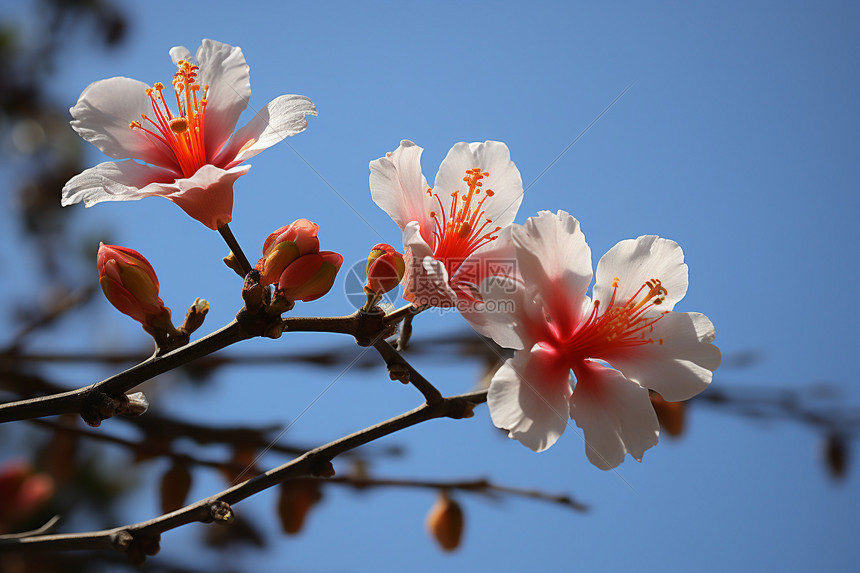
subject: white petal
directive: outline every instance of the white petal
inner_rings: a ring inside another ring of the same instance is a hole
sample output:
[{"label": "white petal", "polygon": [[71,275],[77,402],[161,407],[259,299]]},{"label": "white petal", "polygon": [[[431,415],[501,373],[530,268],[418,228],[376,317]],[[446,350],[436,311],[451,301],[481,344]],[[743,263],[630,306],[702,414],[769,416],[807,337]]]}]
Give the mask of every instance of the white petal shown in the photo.
[{"label": "white petal", "polygon": [[659,279],[668,293],[658,310],[669,311],[686,293],[688,285],[688,268],[684,261],[683,251],[676,242],[653,235],[649,235],[619,242],[606,253],[598,263],[594,295],[595,300],[600,300],[605,307],[612,295],[612,284],[615,277],[620,278],[615,301],[622,305],[639,290],[645,282],[651,279]]},{"label": "white petal", "polygon": [[494,425],[509,431],[509,437],[520,441],[524,445],[537,452],[547,449],[561,436],[567,425],[569,403],[571,392],[568,369],[558,364],[557,355],[536,345],[531,351],[519,351],[498,370],[492,379],[488,393],[488,406]]},{"label": "white petal", "polygon": [[195,56],[199,66],[198,82],[202,87],[209,86],[204,127],[205,133],[207,157],[214,157],[228,140],[233,131],[242,112],[247,107],[251,93],[249,71],[242,50],[216,41],[204,39]]},{"label": "white petal", "polygon": [[517,329],[518,321],[518,311],[522,311],[524,303],[523,298],[525,290],[522,283],[513,278],[491,277],[482,282],[480,292],[482,301],[474,305],[466,306],[460,305],[460,313],[478,333],[492,339],[502,347],[516,349],[523,349],[525,345]]},{"label": "white petal", "polygon": [[87,170],[69,180],[63,188],[61,204],[66,206],[83,201],[86,207],[105,201],[116,201],[135,200],[152,195],[163,194],[160,187],[151,187],[151,184],[167,183],[172,184],[175,180],[175,175],[169,171],[129,160],[118,162],[105,162]]},{"label": "white petal", "polygon": [[721,362],[720,350],[711,343],[715,337],[714,325],[704,314],[669,312],[653,325],[653,330],[648,336],[655,342],[618,351],[600,357],[644,387],[658,391],[667,401],[679,401],[688,399],[703,391],[711,382],[713,372]]},{"label": "white petal", "polygon": [[212,162],[215,166],[233,166],[256,155],[287,137],[304,131],[307,126],[307,115],[317,115],[317,111],[312,101],[308,97],[297,95],[283,95],[270,102],[266,107],[258,111],[248,124],[236,131],[229,142]]},{"label": "white petal", "polygon": [[488,242],[474,252],[464,261],[459,266],[451,279],[452,284],[467,286],[476,292],[482,282],[489,277],[499,277],[518,278],[515,249],[511,234],[512,227],[508,226],[499,231],[495,240]]},{"label": "white petal", "polygon": [[178,66],[178,63],[180,60],[191,61],[192,55],[186,47],[182,46],[175,46],[168,52],[174,65]]},{"label": "white petal", "polygon": [[420,159],[423,149],[410,141],[404,140],[397,149],[370,163],[370,190],[374,202],[388,214],[400,228],[404,229],[410,221],[417,221],[420,225],[425,242],[432,246],[433,222],[429,214],[431,208],[431,196],[426,192],[429,188],[421,170]]},{"label": "white petal", "polygon": [[637,461],[641,461],[645,451],[658,443],[659,424],[649,398],[648,391],[637,383],[627,379],[619,372],[592,361],[586,361],[581,367],[573,369],[577,379],[570,406],[570,416],[583,431],[588,459],[597,467],[604,470],[612,469],[622,462],[626,453],[630,453]]},{"label": "white petal", "polygon": [[419,224],[413,221],[407,224],[403,233],[405,272],[402,283],[404,291],[403,298],[417,306],[426,305],[441,307],[451,307],[455,305],[457,299],[456,295],[448,285],[448,278],[447,270],[441,262],[433,258],[432,250],[423,240]]},{"label": "white petal", "polygon": [[586,293],[592,277],[591,262],[591,253],[577,220],[563,210],[555,214],[542,210],[537,217],[530,217],[524,226],[514,225],[512,232],[513,241],[516,249],[519,272],[528,285],[535,285],[552,320],[558,324],[560,329],[568,332],[572,331],[572,326],[580,320],[587,301]]},{"label": "white petal", "polygon": [[141,121],[141,114],[152,115],[151,100],[145,93],[149,86],[139,81],[123,77],[116,77],[91,83],[82,93],[76,105],[69,110],[73,118],[71,125],[80,136],[91,143],[108,156],[118,159],[133,158],[163,167],[179,169],[173,156],[164,145],[156,142],[139,130],[133,130],[130,126],[131,121]]},{"label": "white petal", "polygon": [[[443,201],[447,200],[450,194],[456,190],[462,193],[469,188],[463,180],[467,170],[478,168],[489,174],[482,182],[481,191],[492,190],[494,194],[486,200],[483,206],[487,218],[493,221],[493,225],[504,227],[512,223],[522,201],[523,193],[522,179],[518,170],[510,158],[509,150],[503,142],[487,141],[483,143],[458,143],[453,146],[442,163],[435,181],[434,190]],[[450,206],[445,204],[446,210]]]}]

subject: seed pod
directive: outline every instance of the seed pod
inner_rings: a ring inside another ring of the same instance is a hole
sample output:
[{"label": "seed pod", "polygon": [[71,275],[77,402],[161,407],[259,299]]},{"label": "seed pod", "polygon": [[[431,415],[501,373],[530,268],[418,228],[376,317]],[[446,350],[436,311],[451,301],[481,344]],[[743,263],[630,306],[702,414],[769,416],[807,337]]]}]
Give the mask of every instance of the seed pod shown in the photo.
[{"label": "seed pod", "polygon": [[161,483],[161,508],[163,513],[169,513],[181,508],[184,504],[192,484],[192,476],[187,464],[183,462],[175,462],[173,466],[163,475]]},{"label": "seed pod", "polygon": [[278,514],[284,533],[292,535],[300,532],[309,511],[322,497],[318,482],[311,480],[300,479],[284,482],[280,487],[280,495],[278,503]]},{"label": "seed pod", "polygon": [[427,529],[445,551],[452,551],[458,548],[462,537],[464,518],[461,506],[455,501],[449,498],[447,494],[442,492],[428,514],[426,521]]},{"label": "seed pod", "polygon": [[652,405],[656,413],[661,428],[671,437],[678,437],[683,433],[685,425],[685,402],[668,402],[657,393],[651,392],[650,396]]}]

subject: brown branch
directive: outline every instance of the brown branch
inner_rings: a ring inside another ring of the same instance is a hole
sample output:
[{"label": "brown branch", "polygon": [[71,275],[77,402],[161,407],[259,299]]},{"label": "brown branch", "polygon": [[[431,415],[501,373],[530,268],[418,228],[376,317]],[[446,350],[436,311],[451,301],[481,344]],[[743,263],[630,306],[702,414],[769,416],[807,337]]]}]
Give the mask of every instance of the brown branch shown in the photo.
[{"label": "brown branch", "polygon": [[123,398],[125,393],[140,384],[156,376],[193,360],[211,353],[238,342],[252,337],[236,320],[226,326],[190,344],[166,354],[149,359],[131,368],[92,385],[63,393],[2,404],[0,404],[0,423],[4,422],[69,413],[79,413],[92,425],[98,425],[98,419],[103,419],[114,402]]},{"label": "brown branch", "polygon": [[428,381],[413,367],[385,340],[379,339],[374,343],[374,347],[379,353],[385,361],[388,367],[391,378],[400,380],[403,384],[410,383],[418,389],[425,398],[427,403],[431,403],[443,399],[442,395],[436,387]]},{"label": "brown branch", "polygon": [[441,490],[458,490],[484,494],[495,497],[494,494],[501,494],[534,499],[560,504],[575,510],[584,512],[588,510],[587,506],[564,494],[554,495],[542,491],[525,489],[493,484],[487,479],[464,480],[458,481],[420,480],[390,479],[346,477],[335,477],[331,478],[306,478],[324,483],[338,483],[360,489],[371,487],[396,487]]},{"label": "brown branch", "polygon": [[233,254],[244,272],[243,274],[247,274],[253,268],[245,255],[228,225],[229,224],[225,224],[217,230],[218,231],[227,244]]},{"label": "brown branch", "polygon": [[107,530],[72,534],[39,535],[18,539],[0,536],[0,550],[67,550],[112,549],[128,552],[139,551],[141,545],[145,546],[144,553],[154,548],[157,552],[159,538],[162,533],[192,522],[231,521],[233,516],[231,506],[255,494],[288,480],[311,475],[324,475],[331,471],[330,460],[343,453],[401,430],[432,419],[447,417],[457,419],[470,416],[475,405],[486,402],[486,391],[480,391],[462,395],[444,398],[431,404],[426,403],[411,411],[373,426],[369,427],[310,451],[281,466],[221,492],[175,511],[147,521]]}]

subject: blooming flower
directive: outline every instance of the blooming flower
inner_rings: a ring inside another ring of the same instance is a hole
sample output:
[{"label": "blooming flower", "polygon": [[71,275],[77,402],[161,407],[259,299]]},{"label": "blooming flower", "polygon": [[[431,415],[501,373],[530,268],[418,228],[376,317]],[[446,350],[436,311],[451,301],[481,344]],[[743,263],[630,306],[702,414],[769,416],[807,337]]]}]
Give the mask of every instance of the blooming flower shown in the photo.
[{"label": "blooming flower", "polygon": [[[519,350],[494,375],[487,395],[493,424],[509,431],[509,436],[538,452],[551,446],[565,430],[569,415],[584,432],[588,459],[597,467],[609,470],[622,462],[627,452],[640,462],[645,450],[658,443],[659,425],[647,391],[654,390],[671,402],[689,399],[706,388],[721,360],[720,351],[711,343],[716,336],[712,323],[704,314],[672,312],[672,308],[686,293],[688,283],[682,250],[675,242],[650,235],[620,242],[599,260],[592,297],[585,294],[592,280],[591,253],[576,219],[561,210],[556,214],[544,211],[522,226],[514,225],[511,235],[522,280],[486,278],[481,287],[485,309],[491,318],[472,325],[499,343]],[[570,371],[576,379],[572,389]]]},{"label": "blooming flower", "polygon": [[174,330],[171,320],[171,313],[159,296],[159,281],[151,264],[139,253],[132,249],[100,243],[97,258],[97,263],[100,279],[100,285],[108,301],[121,312],[140,322],[145,328],[155,328],[168,331]]},{"label": "blooming flower", "polygon": [[250,95],[249,69],[240,48],[205,39],[197,52],[194,65],[190,52],[184,47],[174,47],[169,53],[178,70],[166,97],[164,84],[158,82],[151,86],[130,78],[116,77],[92,83],[84,90],[75,106],[71,108],[72,126],[80,135],[107,155],[120,161],[102,163],[72,178],[62,189],[62,205],[67,206],[82,201],[88,207],[103,201],[135,200],[150,196],[162,196],[177,204],[191,216],[210,228],[216,229],[231,221],[234,181],[251,168],[244,161],[287,137],[306,129],[306,116],[317,114],[314,104],[304,96],[284,95],[274,99],[245,126],[234,132],[239,116],[247,106]]},{"label": "blooming flower", "polygon": [[523,189],[520,175],[505,144],[493,141],[455,144],[441,164],[432,189],[421,172],[420,159],[422,148],[405,139],[396,150],[370,164],[370,187],[373,200],[401,227],[406,258],[406,275],[404,279],[404,298],[416,305],[452,306],[460,299],[471,300],[473,292],[469,285],[477,285],[482,277],[486,259],[504,259],[505,255],[493,248],[499,245],[509,245],[509,241],[498,241],[499,237],[504,237],[522,200]]}]

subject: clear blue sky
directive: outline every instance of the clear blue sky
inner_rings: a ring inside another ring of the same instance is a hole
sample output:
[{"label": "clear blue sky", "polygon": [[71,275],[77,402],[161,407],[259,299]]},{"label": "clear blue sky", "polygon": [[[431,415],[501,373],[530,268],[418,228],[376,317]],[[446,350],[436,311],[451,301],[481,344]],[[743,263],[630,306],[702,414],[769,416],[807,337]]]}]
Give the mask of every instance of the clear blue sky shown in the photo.
[{"label": "clear blue sky", "polygon": [[[528,188],[516,222],[545,209],[565,209],[578,218],[596,257],[621,239],[655,233],[680,242],[690,267],[690,290],[678,310],[704,312],[713,320],[723,354],[756,349],[764,359],[746,370],[718,369],[714,386],[799,387],[822,380],[840,385],[847,405],[860,403],[855,377],[858,263],[860,88],[860,10],[852,3],[747,2],[705,7],[672,2],[578,3],[369,2],[163,4],[126,2],[133,29],[126,47],[106,56],[80,50],[63,60],[53,92],[71,105],[91,81],[123,74],[150,83],[171,79],[170,47],[183,44],[193,51],[205,37],[241,46],[250,66],[254,108],[285,92],[308,95],[320,110],[305,132],[252,159],[253,169],[237,183],[233,230],[252,258],[269,232],[301,216],[320,223],[323,248],[342,252],[346,265],[363,259],[373,243],[401,241],[396,225],[370,200],[367,165],[407,137],[424,147],[424,173],[431,182],[441,160],[456,141],[506,141]],[[571,430],[546,453],[535,454],[495,431],[484,407],[472,421],[435,421],[391,439],[410,446],[409,458],[376,467],[381,475],[446,478],[489,476],[507,484],[571,493],[594,508],[586,516],[535,502],[510,500],[501,506],[463,495],[468,523],[463,548],[443,556],[422,531],[433,494],[384,490],[359,496],[334,488],[297,539],[273,534],[275,549],[229,556],[240,570],[389,571],[487,570],[668,571],[850,571],[856,568],[860,471],[853,466],[846,480],[834,486],[820,464],[821,435],[795,424],[754,423],[696,406],[682,440],[664,440],[638,464],[629,458],[613,475],[590,466],[581,440]],[[103,204],[70,214],[81,231],[108,224],[116,242],[142,251],[160,272],[163,299],[178,313],[198,295],[212,301],[209,331],[229,321],[237,309],[239,282],[219,262],[226,250],[217,234],[190,220],[169,201],[149,199],[134,203]],[[224,420],[279,422],[295,419],[335,378],[336,370],[225,370],[214,393],[156,391],[156,408],[197,418],[205,407]],[[327,441],[413,407],[420,398],[414,390],[390,382],[381,366],[376,371],[344,374],[290,430],[295,439]],[[445,393],[467,392],[480,373],[476,364],[415,363]],[[98,317],[101,341],[119,348],[141,345],[145,335],[105,305]],[[348,343],[335,334],[246,343],[251,351]],[[339,282],[324,300],[296,307],[296,313],[334,315],[351,311]],[[415,338],[468,328],[457,315],[418,319]],[[155,516],[157,468],[148,495],[130,502],[124,517],[133,522]],[[165,534],[161,553],[184,561],[183,543],[202,529],[191,527]],[[275,532],[272,494],[238,504]],[[199,498],[223,488],[219,478],[201,472],[191,496]],[[629,90],[571,148],[567,147],[629,85]],[[105,160],[93,147],[90,165]],[[75,349],[78,337],[61,344]]]}]

